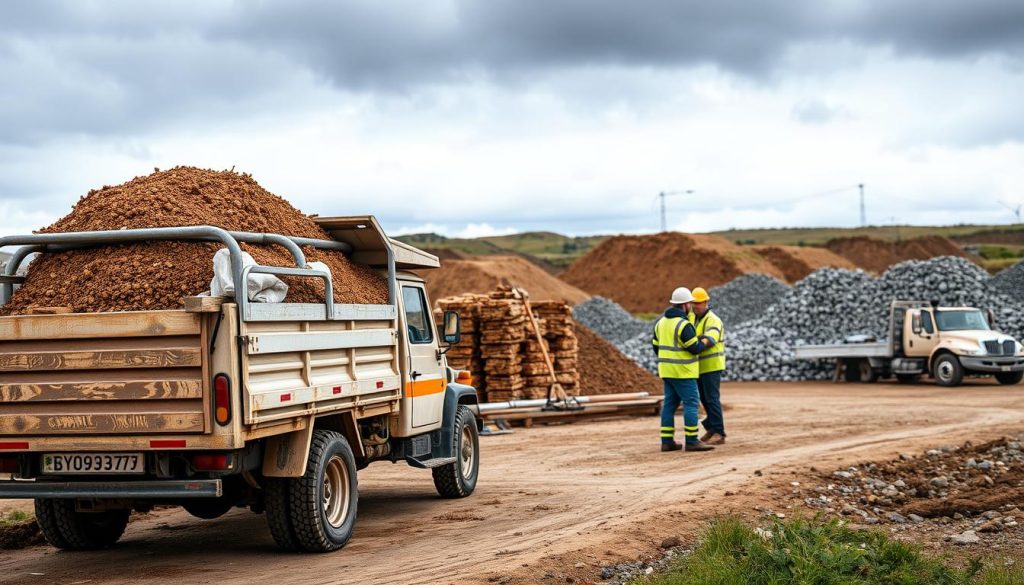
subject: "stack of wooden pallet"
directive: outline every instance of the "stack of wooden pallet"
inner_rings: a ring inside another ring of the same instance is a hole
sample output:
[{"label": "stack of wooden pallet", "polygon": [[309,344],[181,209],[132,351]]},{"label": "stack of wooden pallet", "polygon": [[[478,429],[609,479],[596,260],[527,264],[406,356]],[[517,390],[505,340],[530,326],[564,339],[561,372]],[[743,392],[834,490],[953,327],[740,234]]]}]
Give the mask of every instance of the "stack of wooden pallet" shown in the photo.
[{"label": "stack of wooden pallet", "polygon": [[463,342],[448,353],[450,365],[455,368],[468,370],[472,373],[475,385],[486,402],[493,402],[529,398],[546,398],[552,385],[551,375],[542,350],[547,351],[558,380],[568,395],[579,394],[578,349],[570,307],[561,301],[545,301],[531,302],[541,336],[540,341],[527,315],[527,302],[519,291],[503,285],[488,295],[464,295],[440,300],[437,305],[443,310],[457,310],[462,318]]},{"label": "stack of wooden pallet", "polygon": [[435,322],[440,324],[443,311],[452,310],[458,312],[460,317],[461,342],[450,349],[446,354],[449,366],[456,369],[469,371],[473,379],[472,384],[481,392],[485,390],[484,364],[480,354],[480,307],[482,302],[488,299],[487,295],[469,293],[463,295],[442,299],[437,303],[440,310],[435,317]]}]

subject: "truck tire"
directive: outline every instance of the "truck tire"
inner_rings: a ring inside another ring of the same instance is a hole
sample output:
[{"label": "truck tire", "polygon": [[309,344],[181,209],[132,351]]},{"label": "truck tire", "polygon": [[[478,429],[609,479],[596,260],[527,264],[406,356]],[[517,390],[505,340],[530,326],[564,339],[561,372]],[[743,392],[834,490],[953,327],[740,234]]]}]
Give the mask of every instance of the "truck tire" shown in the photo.
[{"label": "truck tire", "polygon": [[1024,371],[1020,371],[1018,372],[1004,372],[996,373],[995,377],[998,382],[1003,385],[1012,385],[1020,383],[1023,378],[1024,380]]},{"label": "truck tire", "polygon": [[234,507],[234,502],[225,498],[198,500],[181,505],[191,516],[201,519],[210,520],[218,518],[224,515]]},{"label": "truck tire", "polygon": [[80,512],[75,509],[75,499],[35,499],[35,513],[38,524],[46,540],[55,547],[66,550],[91,550],[108,548],[115,544],[123,534],[128,523],[130,510],[111,510],[99,512]]},{"label": "truck tire", "polygon": [[479,435],[474,414],[465,406],[458,406],[453,426],[453,438],[454,442],[453,451],[456,457],[456,462],[432,469],[433,478],[436,490],[444,498],[460,498],[468,496],[473,493],[478,480],[479,462]]},{"label": "truck tire", "polygon": [[355,458],[351,448],[344,436],[337,432],[325,430],[314,430],[305,474],[301,477],[289,480],[288,490],[291,522],[298,542],[303,550],[310,552],[328,552],[342,548],[351,538],[356,520],[358,501],[358,493]]},{"label": "truck tire", "polygon": [[859,372],[859,381],[862,383],[875,383],[879,378],[879,374],[872,366],[869,360],[865,359],[861,359],[858,364]]},{"label": "truck tire", "polygon": [[302,550],[291,521],[288,490],[290,480],[283,478],[264,478],[264,501],[266,517],[271,534],[276,544],[283,550],[293,552]]},{"label": "truck tire", "polygon": [[950,387],[959,386],[963,380],[964,370],[958,358],[954,355],[948,353],[944,353],[938,357],[933,365],[933,374],[939,386]]}]

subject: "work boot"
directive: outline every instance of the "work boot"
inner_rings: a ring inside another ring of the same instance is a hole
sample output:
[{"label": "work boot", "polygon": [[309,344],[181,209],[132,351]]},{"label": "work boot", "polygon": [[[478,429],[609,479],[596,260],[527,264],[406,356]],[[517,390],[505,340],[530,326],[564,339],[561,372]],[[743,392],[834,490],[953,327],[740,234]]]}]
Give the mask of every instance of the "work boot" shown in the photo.
[{"label": "work boot", "polygon": [[704,437],[702,437],[701,441],[713,445],[720,445],[725,444],[726,440],[726,436],[718,433],[709,433]]},{"label": "work boot", "polygon": [[662,443],[661,448],[661,452],[677,451],[683,449],[683,447],[680,443],[676,442],[670,443]]},{"label": "work boot", "polygon": [[707,431],[700,437],[700,441],[703,442],[708,442],[715,433],[711,431]]},{"label": "work boot", "polygon": [[685,451],[689,452],[692,451],[697,452],[714,450],[714,447],[710,445],[700,441],[694,443],[687,443],[685,446]]}]

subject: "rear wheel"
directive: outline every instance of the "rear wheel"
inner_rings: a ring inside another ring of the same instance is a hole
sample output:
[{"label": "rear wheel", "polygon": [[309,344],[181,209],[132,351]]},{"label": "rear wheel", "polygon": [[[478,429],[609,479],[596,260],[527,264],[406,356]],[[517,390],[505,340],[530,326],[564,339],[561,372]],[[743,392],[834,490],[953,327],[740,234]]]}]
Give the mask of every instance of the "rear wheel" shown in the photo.
[{"label": "rear wheel", "polygon": [[342,548],[350,540],[355,526],[358,498],[355,457],[346,439],[338,432],[315,429],[305,474],[289,481],[288,494],[291,521],[297,541],[304,550],[311,552],[327,552]]},{"label": "rear wheel", "polygon": [[301,551],[301,546],[295,534],[290,515],[289,496],[289,480],[285,478],[264,478],[264,501],[266,517],[271,534],[278,547],[287,551]]},{"label": "rear wheel", "polygon": [[1019,383],[1024,377],[1024,371],[1020,371],[1018,372],[1004,372],[996,373],[995,376],[996,380],[1001,384],[1006,385],[1013,385]]},{"label": "rear wheel", "polygon": [[947,353],[938,357],[933,365],[933,374],[938,384],[945,387],[954,387],[960,385],[963,379],[964,373],[964,369],[956,356]]},{"label": "rear wheel", "polygon": [[118,541],[123,534],[128,522],[130,510],[112,510],[96,512],[77,512],[74,499],[35,499],[36,519],[46,540],[55,547],[67,550],[89,550],[109,548]]},{"label": "rear wheel", "polygon": [[872,366],[869,360],[865,359],[861,359],[859,365],[859,381],[863,383],[875,383],[879,378],[879,374]]},{"label": "rear wheel", "polygon": [[469,496],[475,489],[477,483],[479,467],[479,439],[475,416],[466,406],[458,406],[453,426],[453,451],[456,457],[456,462],[432,469],[435,487],[440,495],[447,498],[459,498]]}]

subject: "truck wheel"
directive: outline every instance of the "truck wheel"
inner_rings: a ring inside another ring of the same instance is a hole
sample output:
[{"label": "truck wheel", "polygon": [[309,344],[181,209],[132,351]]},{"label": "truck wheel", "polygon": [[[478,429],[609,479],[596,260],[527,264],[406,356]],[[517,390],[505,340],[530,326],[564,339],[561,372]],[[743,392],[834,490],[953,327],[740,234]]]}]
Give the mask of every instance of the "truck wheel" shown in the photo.
[{"label": "truck wheel", "polygon": [[475,416],[466,406],[458,406],[453,427],[455,462],[432,469],[435,487],[440,495],[447,498],[459,498],[469,496],[474,490],[478,479],[479,461],[479,439]]},{"label": "truck wheel", "polygon": [[859,381],[862,383],[874,383],[879,379],[879,375],[872,366],[869,360],[863,358],[859,363]]},{"label": "truck wheel", "polygon": [[98,512],[80,512],[75,510],[75,499],[35,499],[36,519],[45,538],[50,544],[58,548],[68,550],[89,550],[109,548],[118,541],[123,534],[128,523],[130,510],[113,510]]},{"label": "truck wheel", "polygon": [[964,370],[957,357],[951,354],[946,353],[938,357],[933,366],[933,374],[938,384],[945,387],[954,387],[961,384],[964,374]]},{"label": "truck wheel", "polygon": [[301,546],[295,534],[290,515],[288,485],[290,480],[283,478],[264,478],[264,501],[266,517],[271,534],[278,547],[286,551],[301,551]]},{"label": "truck wheel", "polygon": [[328,552],[342,548],[352,536],[357,514],[358,494],[355,457],[346,439],[339,432],[315,429],[305,474],[301,477],[290,480],[288,488],[291,520],[297,540],[303,549],[310,552]]},{"label": "truck wheel", "polygon": [[219,499],[199,500],[183,504],[182,506],[191,516],[201,519],[212,520],[224,515],[234,507],[234,502],[225,498],[217,498]]},{"label": "truck wheel", "polygon": [[1013,385],[1019,383],[1024,377],[1024,371],[1020,371],[1016,372],[1004,372],[996,373],[995,377],[998,382],[1003,385]]}]

